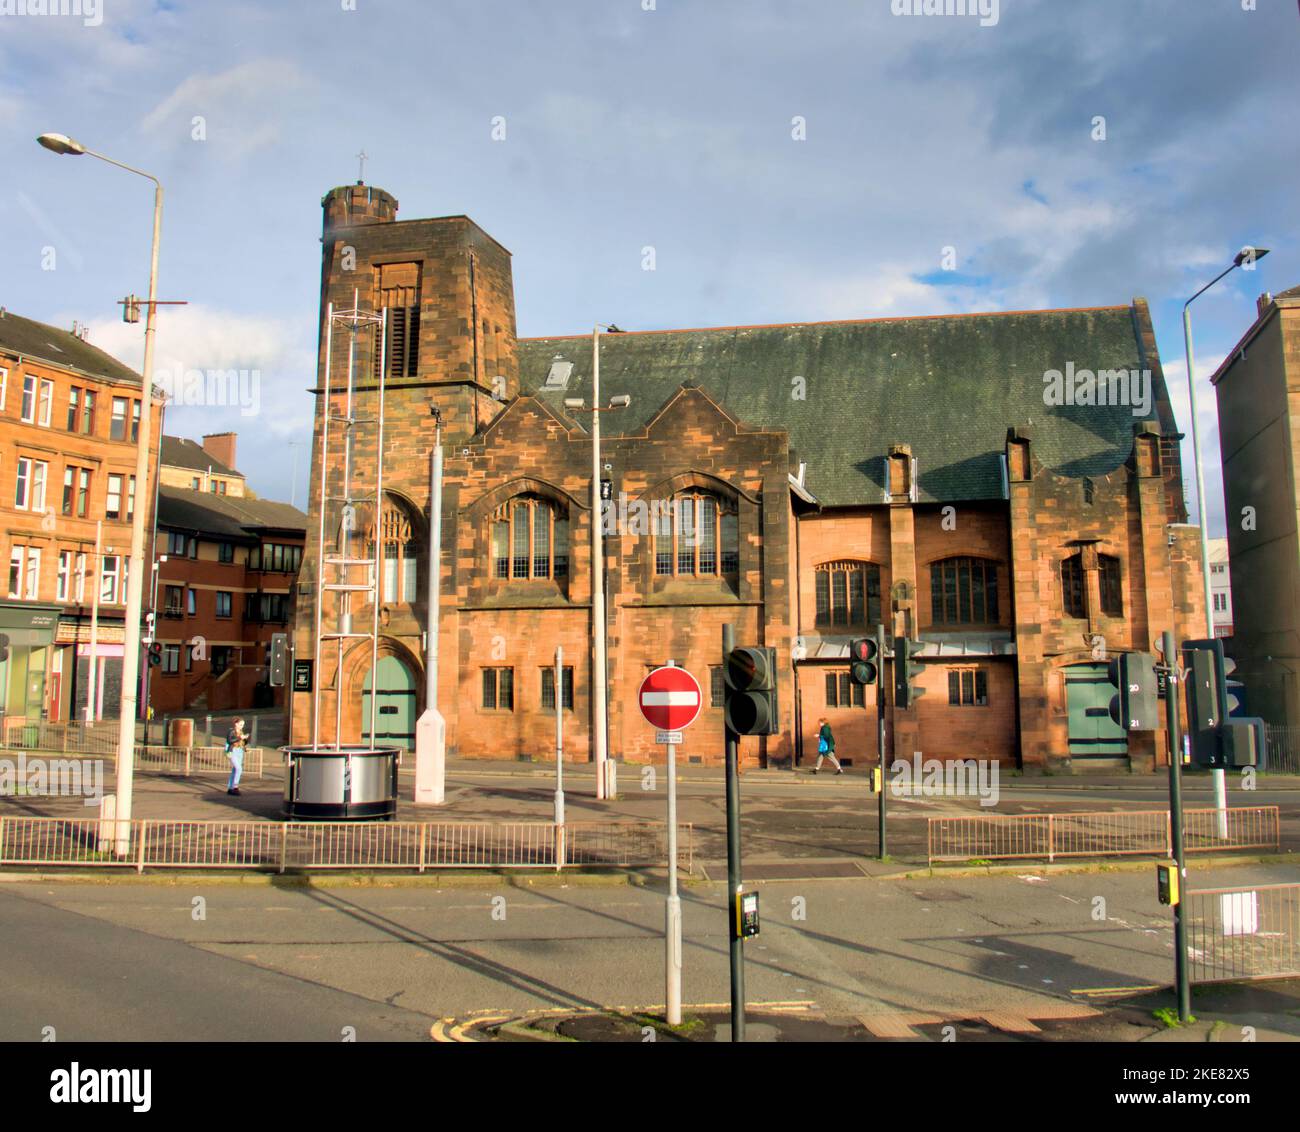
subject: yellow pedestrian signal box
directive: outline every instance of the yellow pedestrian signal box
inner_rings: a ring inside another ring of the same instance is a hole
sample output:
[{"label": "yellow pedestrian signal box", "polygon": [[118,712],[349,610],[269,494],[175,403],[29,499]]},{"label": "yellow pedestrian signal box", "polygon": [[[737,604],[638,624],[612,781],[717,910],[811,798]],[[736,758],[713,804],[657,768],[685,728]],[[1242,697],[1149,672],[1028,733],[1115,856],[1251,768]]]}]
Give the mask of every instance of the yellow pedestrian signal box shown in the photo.
[{"label": "yellow pedestrian signal box", "polygon": [[878,766],[871,768],[870,774],[870,788],[872,793],[879,794],[882,788],[882,769]]},{"label": "yellow pedestrian signal box", "polygon": [[758,935],[760,930],[759,915],[759,897],[757,892],[738,891],[735,895],[735,919],[734,924],[735,938],[742,939]]},{"label": "yellow pedestrian signal box", "polygon": [[1178,866],[1176,860],[1166,862],[1157,862],[1157,885],[1159,902],[1163,905],[1175,906],[1180,904],[1180,891]]}]

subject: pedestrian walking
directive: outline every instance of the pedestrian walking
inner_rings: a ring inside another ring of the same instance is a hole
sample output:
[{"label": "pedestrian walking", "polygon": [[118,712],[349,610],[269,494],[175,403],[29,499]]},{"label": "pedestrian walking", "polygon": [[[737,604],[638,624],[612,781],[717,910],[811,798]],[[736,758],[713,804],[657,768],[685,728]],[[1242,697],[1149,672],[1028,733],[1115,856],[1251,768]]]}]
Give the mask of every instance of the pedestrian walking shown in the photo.
[{"label": "pedestrian walking", "polygon": [[239,784],[242,774],[244,756],[249,736],[244,730],[244,719],[236,719],[226,738],[225,752],[231,763],[231,770],[227,791],[228,795],[240,795]]},{"label": "pedestrian walking", "polygon": [[819,720],[818,757],[813,771],[814,775],[819,772],[824,758],[828,757],[836,769],[837,774],[843,774],[842,767],[835,754],[835,739],[831,728],[824,716]]}]

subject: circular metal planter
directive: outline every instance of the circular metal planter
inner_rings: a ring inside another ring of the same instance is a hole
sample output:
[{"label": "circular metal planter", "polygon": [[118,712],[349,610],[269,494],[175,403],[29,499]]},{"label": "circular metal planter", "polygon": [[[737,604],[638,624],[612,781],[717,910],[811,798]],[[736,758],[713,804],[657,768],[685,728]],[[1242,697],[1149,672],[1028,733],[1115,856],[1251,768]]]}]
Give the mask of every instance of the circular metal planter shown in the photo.
[{"label": "circular metal planter", "polygon": [[361,746],[322,747],[281,747],[286,759],[283,813],[290,819],[325,821],[361,820],[392,820],[396,814],[398,789],[398,769],[402,749]]}]

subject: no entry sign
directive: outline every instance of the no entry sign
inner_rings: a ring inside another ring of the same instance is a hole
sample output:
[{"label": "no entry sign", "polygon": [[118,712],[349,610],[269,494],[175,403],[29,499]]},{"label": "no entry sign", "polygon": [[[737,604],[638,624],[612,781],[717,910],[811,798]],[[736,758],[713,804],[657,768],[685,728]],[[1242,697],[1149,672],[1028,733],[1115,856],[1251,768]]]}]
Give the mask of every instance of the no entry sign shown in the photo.
[{"label": "no entry sign", "polygon": [[674,667],[661,667],[648,674],[643,681],[638,692],[638,703],[644,718],[657,729],[668,731],[679,731],[693,723],[701,710],[701,691],[697,680],[685,669]]}]

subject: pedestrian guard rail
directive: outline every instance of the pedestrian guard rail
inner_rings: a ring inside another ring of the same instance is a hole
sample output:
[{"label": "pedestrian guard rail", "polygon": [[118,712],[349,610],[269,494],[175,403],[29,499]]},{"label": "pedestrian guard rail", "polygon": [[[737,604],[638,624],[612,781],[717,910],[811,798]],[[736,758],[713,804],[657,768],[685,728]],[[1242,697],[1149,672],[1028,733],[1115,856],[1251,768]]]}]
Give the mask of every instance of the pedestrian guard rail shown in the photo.
[{"label": "pedestrian guard rail", "polygon": [[[1172,834],[1168,810],[933,817],[928,819],[928,858],[930,862],[983,860],[1046,859],[1113,856],[1172,856]],[[1185,849],[1189,853],[1252,849],[1278,849],[1280,845],[1279,810],[1274,806],[1187,810],[1183,812]],[[1224,835],[1220,835],[1220,819],[1226,815]]]},{"label": "pedestrian guard rail", "polygon": [[[496,822],[326,822],[119,820],[110,815],[99,818],[0,817],[0,866],[82,866],[174,869],[317,870],[542,869],[663,866],[667,860],[667,825],[653,822]],[[692,825],[679,823],[678,866],[689,872],[693,864]]]},{"label": "pedestrian guard rail", "polygon": [[1300,976],[1300,883],[1262,885],[1246,888],[1221,888],[1186,892],[1184,910],[1187,933],[1189,979],[1196,984]]}]

